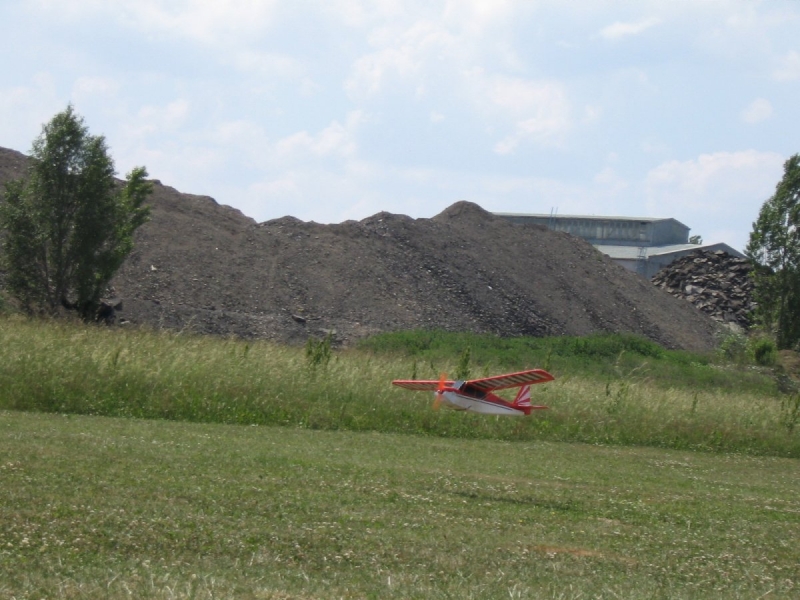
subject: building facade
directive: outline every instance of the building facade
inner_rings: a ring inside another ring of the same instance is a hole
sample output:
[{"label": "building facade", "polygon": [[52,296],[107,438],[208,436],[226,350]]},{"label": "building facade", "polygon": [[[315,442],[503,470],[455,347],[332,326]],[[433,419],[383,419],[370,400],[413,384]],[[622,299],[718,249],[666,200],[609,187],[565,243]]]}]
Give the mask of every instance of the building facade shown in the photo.
[{"label": "building facade", "polygon": [[662,268],[678,258],[698,249],[714,251],[722,250],[734,256],[743,257],[741,253],[724,243],[708,244],[689,244],[690,228],[675,219],[667,218],[614,217],[604,216],[524,214],[520,213],[493,213],[498,216],[520,225],[533,224],[544,226],[552,230],[564,232],[584,239],[619,264],[649,279]]}]

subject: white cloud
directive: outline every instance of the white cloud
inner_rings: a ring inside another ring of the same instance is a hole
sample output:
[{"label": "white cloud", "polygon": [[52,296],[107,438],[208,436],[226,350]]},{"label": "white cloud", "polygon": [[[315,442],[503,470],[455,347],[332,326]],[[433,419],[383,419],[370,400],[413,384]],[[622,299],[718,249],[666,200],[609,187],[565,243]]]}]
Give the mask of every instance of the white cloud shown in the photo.
[{"label": "white cloud", "polygon": [[267,77],[271,76],[292,77],[301,78],[304,70],[302,63],[289,55],[278,53],[263,52],[249,49],[235,54],[230,60],[234,67],[242,71],[253,73]]},{"label": "white cloud", "polygon": [[224,40],[229,42],[260,33],[270,25],[276,4],[276,0],[215,0],[211,2],[204,0],[185,0],[176,7],[177,3],[164,0],[136,0],[128,4],[128,13],[134,20],[139,28],[146,29],[156,27],[168,32],[205,42],[215,42]]},{"label": "white cloud", "polygon": [[320,10],[329,13],[332,17],[350,27],[363,27],[388,20],[395,20],[402,17],[408,10],[406,0],[328,0],[322,3]]},{"label": "white cloud", "polygon": [[558,144],[571,126],[570,108],[565,87],[558,81],[536,81],[500,76],[487,76],[479,70],[472,73],[472,82],[473,94],[484,103],[495,118],[512,119],[514,131],[495,144],[494,151],[499,154],[509,154],[514,152],[520,144],[526,141],[547,144]]},{"label": "white cloud", "polygon": [[107,98],[115,96],[120,89],[120,82],[114,78],[94,77],[85,76],[77,78],[72,87],[72,97],[78,102],[87,99]]},{"label": "white cloud", "polygon": [[42,125],[50,120],[54,114],[66,108],[66,102],[59,97],[55,79],[51,74],[45,72],[34,75],[26,84],[0,89],[0,114],[14,116],[0,120],[0,145],[27,153],[34,138],[40,134]]},{"label": "white cloud", "polygon": [[311,135],[306,131],[301,131],[280,140],[276,143],[274,149],[276,157],[280,160],[301,156],[328,157],[332,156],[345,157],[352,157],[357,151],[356,130],[364,118],[359,111],[354,111],[348,114],[344,124],[335,121],[315,135]]},{"label": "white cloud", "polygon": [[605,27],[599,32],[599,36],[610,41],[615,41],[622,38],[640,34],[661,22],[659,18],[651,18],[640,21],[634,22],[617,22]]},{"label": "white cloud", "polygon": [[409,47],[403,48],[390,48],[360,57],[353,65],[351,73],[343,85],[351,97],[366,96],[373,95],[379,92],[386,76],[393,71],[398,77],[404,77],[416,72],[419,63],[415,59]]},{"label": "white cloud", "polygon": [[278,0],[120,0],[113,2],[98,0],[37,0],[36,5],[47,15],[61,14],[70,19],[81,19],[91,16],[109,18],[142,31],[158,30],[203,42],[237,41],[261,32],[271,24]]},{"label": "white cloud", "polygon": [[[381,28],[373,31],[370,37],[370,44],[381,49],[361,56],[353,63],[350,74],[343,85],[352,98],[373,95],[380,92],[386,80],[392,77],[402,80],[421,73],[425,65],[430,61],[432,56],[446,54],[457,45],[455,37],[435,22],[420,20],[407,29],[398,32],[390,28]],[[418,88],[420,84],[416,80],[413,87]]]},{"label": "white cloud", "polygon": [[774,80],[782,81],[794,81],[800,79],[800,52],[792,51],[779,59],[778,64],[773,73]]},{"label": "white cloud", "polygon": [[748,124],[755,124],[769,119],[773,113],[773,108],[771,103],[767,100],[763,98],[758,98],[740,112],[740,117],[742,121]]},{"label": "white cloud", "polygon": [[696,229],[714,230],[731,229],[739,232],[738,238],[728,240],[713,240],[704,234],[705,242],[723,241],[740,248],[746,243],[746,233],[764,201],[772,193],[781,173],[784,157],[776,153],[748,150],[736,152],[721,152],[700,155],[697,159],[685,161],[674,160],[663,163],[648,172],[645,181],[645,195],[650,214],[670,212],[675,216],[684,215],[685,223]]},{"label": "white cloud", "polygon": [[263,155],[269,143],[263,128],[256,123],[246,120],[224,121],[217,125],[212,133],[207,136],[207,141],[215,145],[232,149],[238,147],[242,154],[252,158]]},{"label": "white cloud", "polygon": [[190,107],[189,102],[184,99],[177,99],[164,106],[146,105],[140,108],[135,119],[137,125],[129,127],[128,132],[136,136],[142,136],[158,134],[175,130],[183,124],[189,113]]},{"label": "white cloud", "polygon": [[[236,195],[238,204],[244,212],[260,222],[289,214],[301,219],[325,223],[340,222],[349,218],[359,219],[386,209],[387,203],[385,194],[376,192],[373,179],[377,167],[360,165],[358,160],[344,165],[333,165],[325,163],[305,164],[271,174],[249,185],[245,190],[234,188],[230,190],[229,195]],[[386,173],[380,175],[385,178]]]},{"label": "white cloud", "polygon": [[490,26],[507,21],[513,13],[522,3],[511,0],[446,0],[443,12],[443,19],[468,31],[479,32]]},{"label": "white cloud", "polygon": [[721,152],[700,155],[696,160],[680,161],[674,160],[666,162],[649,171],[646,178],[648,194],[651,198],[684,205],[695,205],[699,202],[706,208],[714,212],[722,212],[730,209],[730,204],[726,202],[725,196],[735,191],[737,196],[744,192],[763,192],[764,187],[773,188],[776,181],[775,174],[779,172],[784,159],[777,153],[748,150],[737,152]]},{"label": "white cloud", "polygon": [[[611,167],[606,167],[594,176],[593,181],[594,183],[599,185],[608,193],[612,195],[617,195],[619,194],[629,187],[628,182],[622,177]],[[616,160],[615,156],[612,160]]]}]

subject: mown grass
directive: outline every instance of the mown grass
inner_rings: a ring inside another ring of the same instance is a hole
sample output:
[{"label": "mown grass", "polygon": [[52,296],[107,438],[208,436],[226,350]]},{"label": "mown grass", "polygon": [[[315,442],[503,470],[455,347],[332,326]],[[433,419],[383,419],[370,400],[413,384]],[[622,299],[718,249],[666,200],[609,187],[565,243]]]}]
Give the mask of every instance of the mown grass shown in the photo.
[{"label": "mown grass", "polygon": [[[727,387],[689,386],[683,378],[670,385],[662,370],[680,363],[641,353],[623,352],[623,358],[601,360],[598,369],[608,369],[602,376],[578,368],[558,367],[556,351],[548,352],[557,381],[535,388],[533,401],[552,407],[526,419],[504,418],[430,410],[430,396],[398,389],[389,384],[393,378],[437,378],[439,371],[454,372],[460,357],[453,352],[424,357],[364,348],[336,352],[313,367],[302,348],[167,333],[102,328],[8,318],[0,320],[0,409],[237,424],[279,425],[315,429],[406,433],[470,439],[574,441],[618,445],[636,445],[800,457],[798,396],[779,396],[769,377],[737,366],[687,360],[686,373],[699,380],[730,379]],[[494,368],[521,368],[548,365],[532,354],[519,352],[515,363],[507,355],[499,365],[483,359],[478,348],[470,365],[474,377],[491,373]]]},{"label": "mown grass", "polygon": [[250,598],[282,600],[320,598],[563,598],[796,598],[800,590],[800,472],[795,459],[552,443],[443,439],[433,437],[117,419],[0,411],[0,598]]}]

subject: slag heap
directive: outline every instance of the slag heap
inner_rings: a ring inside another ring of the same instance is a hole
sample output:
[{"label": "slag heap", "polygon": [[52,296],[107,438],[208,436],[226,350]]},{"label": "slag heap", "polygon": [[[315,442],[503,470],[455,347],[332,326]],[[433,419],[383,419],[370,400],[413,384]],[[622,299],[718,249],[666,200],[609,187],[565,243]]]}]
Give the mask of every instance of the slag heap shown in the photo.
[{"label": "slag heap", "polygon": [[658,272],[652,279],[653,283],[674,296],[684,298],[715,320],[736,328],[747,329],[752,323],[753,312],[757,306],[753,299],[753,281],[750,275],[752,268],[748,260],[735,257],[723,251],[715,251],[697,250],[675,261]]}]

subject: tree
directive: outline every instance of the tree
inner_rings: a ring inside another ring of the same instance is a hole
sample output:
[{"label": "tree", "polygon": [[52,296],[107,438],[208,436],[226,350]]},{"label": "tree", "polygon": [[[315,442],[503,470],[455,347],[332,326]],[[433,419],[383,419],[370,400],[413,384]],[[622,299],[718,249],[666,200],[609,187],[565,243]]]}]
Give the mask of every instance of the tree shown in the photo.
[{"label": "tree", "polygon": [[94,318],[107,285],[133,247],[133,232],[149,218],[149,208],[143,203],[152,191],[145,167],[133,168],[122,185],[116,183],[114,166],[103,137],[90,135],[82,119],[70,105],[43,127],[41,135],[33,142],[27,177],[6,184],[4,202],[0,203],[0,230],[4,230],[3,257],[6,269],[6,287],[27,312],[55,314],[62,307],[76,311],[86,321]]},{"label": "tree", "polygon": [[754,224],[745,253],[754,263],[755,294],[759,307],[759,316],[763,325],[775,334],[778,347],[782,349],[796,346],[800,340],[800,228],[800,154],[795,154],[784,163],[784,176],[777,186],[775,194],[764,203]]},{"label": "tree", "polygon": [[689,244],[700,245],[702,245],[703,241],[702,236],[698,235],[694,235],[689,237]]}]

